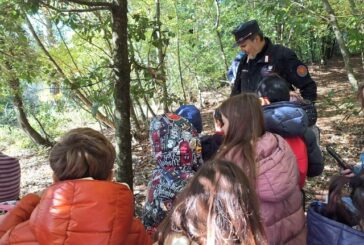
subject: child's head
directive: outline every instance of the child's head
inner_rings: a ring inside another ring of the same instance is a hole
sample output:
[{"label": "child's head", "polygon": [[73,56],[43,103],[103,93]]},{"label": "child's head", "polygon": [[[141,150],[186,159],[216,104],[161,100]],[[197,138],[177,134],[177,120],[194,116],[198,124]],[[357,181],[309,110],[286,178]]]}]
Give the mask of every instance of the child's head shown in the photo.
[{"label": "child's head", "polygon": [[251,187],[250,182],[241,169],[233,163],[221,160],[215,160],[215,161],[204,164],[178,197],[172,210],[160,227],[157,237],[161,245],[167,234],[171,232],[179,232],[200,244],[261,244],[265,242],[263,226],[260,219],[258,202],[255,190]]},{"label": "child's head", "polygon": [[219,108],[216,108],[213,113],[213,117],[215,126],[215,130],[218,131],[222,131],[222,128],[224,124],[222,118],[221,113]]},{"label": "child's head", "polygon": [[249,142],[254,141],[258,138],[263,135],[265,131],[263,114],[259,99],[253,94],[249,93],[243,93],[236,96],[231,97],[223,102],[219,108],[222,115],[223,123],[223,128],[225,135],[225,139],[224,143],[228,142],[234,145],[245,142]]},{"label": "child's head", "polygon": [[106,137],[97,131],[90,128],[77,128],[71,130],[63,136],[61,140],[52,148],[49,159],[50,161],[50,165],[54,173],[55,180],[59,181],[77,179],[89,177],[99,180],[107,180],[111,179],[113,166],[116,156],[114,147]]},{"label": "child's head", "polygon": [[265,129],[263,113],[260,101],[253,93],[242,93],[239,95],[231,97],[223,102],[220,107],[223,121],[224,140],[217,156],[217,158],[224,158],[227,153],[232,149],[236,147],[242,151],[246,164],[242,166],[248,175],[249,179],[254,182],[256,177],[255,144],[259,137],[260,137],[265,133]]},{"label": "child's head", "polygon": [[181,116],[188,120],[194,127],[197,131],[199,133],[201,133],[203,128],[201,115],[199,110],[196,106],[192,105],[182,105],[176,110],[176,114]]},{"label": "child's head", "polygon": [[264,78],[261,80],[257,89],[257,92],[260,97],[264,97],[268,99],[270,103],[273,103],[283,101],[289,101],[290,99],[290,89],[288,83],[281,77],[275,74],[274,75],[268,76]]},{"label": "child's head", "polygon": [[[359,226],[362,231],[364,228],[364,171],[362,171],[357,175],[351,178],[344,176],[333,176],[330,181],[329,190],[329,197],[327,206],[325,212],[325,216],[329,217],[329,218],[345,224],[349,226]],[[348,204],[344,198],[348,198],[349,196],[352,202],[353,203]],[[349,188],[350,196],[349,195],[348,190]]]}]

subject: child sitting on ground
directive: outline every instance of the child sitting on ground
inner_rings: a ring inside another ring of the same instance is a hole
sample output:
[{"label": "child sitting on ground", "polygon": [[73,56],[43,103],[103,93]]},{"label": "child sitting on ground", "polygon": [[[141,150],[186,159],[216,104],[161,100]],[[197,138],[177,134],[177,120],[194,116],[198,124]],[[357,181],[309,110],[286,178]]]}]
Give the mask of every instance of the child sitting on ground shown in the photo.
[{"label": "child sitting on ground", "polygon": [[173,208],[162,224],[158,227],[158,231],[155,235],[156,244],[162,245],[177,244],[181,245],[196,244],[206,245],[211,244],[235,244],[260,245],[267,244],[264,231],[259,212],[259,206],[256,194],[244,172],[236,165],[230,162],[219,160],[214,160],[203,165],[181,193],[178,196]]},{"label": "child sitting on ground", "polygon": [[306,234],[305,217],[302,206],[302,196],[299,187],[299,177],[296,159],[288,143],[281,136],[266,131],[264,125],[264,118],[260,102],[255,94],[242,93],[242,94],[231,97],[223,102],[220,107],[223,122],[224,140],[215,159],[222,159],[231,162],[241,168],[247,176],[257,195],[260,203],[259,209],[263,223],[267,238],[269,244],[306,244]]},{"label": "child sitting on ground", "polygon": [[329,188],[328,204],[317,201],[310,204],[307,217],[308,237],[308,244],[364,244],[364,171],[361,171],[359,174],[352,177],[340,176],[334,176],[331,180]]},{"label": "child sitting on ground", "polygon": [[208,161],[214,157],[223,141],[224,137],[224,133],[222,129],[223,125],[221,114],[219,109],[218,108],[214,110],[213,116],[215,129],[215,133],[212,135],[205,135],[201,137],[202,153],[202,157],[204,161]]},{"label": "child sitting on ground", "polygon": [[[223,132],[221,128],[223,124],[221,118],[221,114],[217,108],[213,113],[213,117],[215,126],[215,133],[212,135],[205,135],[200,138],[202,150],[202,157],[203,161],[207,161],[211,159],[216,153],[223,140]],[[183,117],[189,121],[194,127],[198,133],[201,133],[203,128],[201,115],[199,110],[193,105],[182,105],[177,109],[175,113]]]},{"label": "child sitting on ground", "polygon": [[324,167],[322,154],[320,148],[317,144],[316,137],[313,131],[308,126],[308,119],[305,111],[302,109],[301,104],[294,102],[290,102],[289,86],[285,80],[277,75],[274,75],[263,78],[258,87],[257,92],[263,102],[263,110],[265,122],[265,127],[267,131],[278,134],[285,138],[292,148],[297,158],[300,172],[300,187],[302,188],[304,185],[306,175],[309,177],[314,177],[320,175],[322,172]]},{"label": "child sitting on ground", "polygon": [[52,148],[49,159],[53,174],[54,184],[41,193],[29,194],[22,198],[15,208],[0,218],[0,244],[12,244],[16,243],[29,244],[51,244],[77,245],[103,244],[108,245],[131,244],[146,245],[151,244],[150,238],[146,233],[140,221],[134,218],[134,205],[133,194],[126,184],[112,183],[115,150],[113,146],[101,133],[89,128],[78,128],[70,131]]},{"label": "child sitting on ground", "polygon": [[201,150],[200,142],[196,128],[186,119],[176,114],[169,113],[153,118],[150,124],[150,141],[152,148],[152,154],[156,163],[156,165],[149,180],[147,197],[142,216],[143,222],[149,233],[153,234],[160,223],[165,217],[167,213],[171,208],[176,195],[180,192],[187,183],[188,179],[192,177],[202,163]]},{"label": "child sitting on ground", "polygon": [[19,197],[20,189],[20,182],[21,172],[19,163],[18,159],[11,157],[0,152],[0,216],[13,208],[16,201]]}]

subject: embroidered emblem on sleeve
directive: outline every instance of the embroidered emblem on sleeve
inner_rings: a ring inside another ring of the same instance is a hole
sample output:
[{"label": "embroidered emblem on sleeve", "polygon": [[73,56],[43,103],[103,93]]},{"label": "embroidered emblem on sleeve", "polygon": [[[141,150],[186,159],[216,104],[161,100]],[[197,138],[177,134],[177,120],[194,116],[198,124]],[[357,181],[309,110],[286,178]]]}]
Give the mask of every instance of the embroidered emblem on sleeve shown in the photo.
[{"label": "embroidered emblem on sleeve", "polygon": [[299,77],[305,77],[308,73],[307,67],[303,65],[299,65],[298,67],[297,65],[296,72]]}]

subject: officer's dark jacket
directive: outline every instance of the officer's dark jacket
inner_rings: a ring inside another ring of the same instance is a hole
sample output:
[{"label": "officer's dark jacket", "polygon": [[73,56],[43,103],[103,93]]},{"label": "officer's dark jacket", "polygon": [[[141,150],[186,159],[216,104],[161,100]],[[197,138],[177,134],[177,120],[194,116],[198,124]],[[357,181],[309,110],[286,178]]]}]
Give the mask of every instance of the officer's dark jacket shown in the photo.
[{"label": "officer's dark jacket", "polygon": [[[231,96],[239,94],[242,92],[255,92],[262,78],[271,74],[274,73],[278,74],[291,84],[300,89],[300,92],[303,98],[311,101],[315,101],[317,96],[317,88],[316,84],[309,75],[307,68],[297,57],[295,53],[290,49],[280,45],[273,45],[269,39],[265,38],[266,43],[261,52],[252,60],[248,60],[248,56],[246,54],[240,61],[235,81],[232,89]],[[301,72],[297,72],[299,68],[301,68]]]}]

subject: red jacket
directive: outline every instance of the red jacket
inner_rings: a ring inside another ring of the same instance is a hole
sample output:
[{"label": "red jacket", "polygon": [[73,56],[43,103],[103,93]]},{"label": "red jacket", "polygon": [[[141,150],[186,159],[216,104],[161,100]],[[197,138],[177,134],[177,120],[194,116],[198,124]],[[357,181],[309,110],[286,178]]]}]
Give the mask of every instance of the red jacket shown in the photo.
[{"label": "red jacket", "polygon": [[40,199],[37,195],[29,194],[22,199],[15,209],[0,218],[0,245],[11,244],[50,244],[54,245],[58,244],[71,245],[94,245],[105,244],[110,245],[133,244],[137,245],[152,244],[150,237],[147,235],[141,222],[133,217],[134,213],[133,195],[126,185],[106,181],[90,180],[72,180],[68,181],[59,182],[49,187]]},{"label": "red jacket", "polygon": [[298,166],[299,174],[300,174],[299,185],[301,189],[304,187],[305,181],[307,175],[308,167],[308,159],[307,148],[305,143],[302,138],[298,137],[286,137],[285,139],[290,146],[292,150],[296,157]]}]

